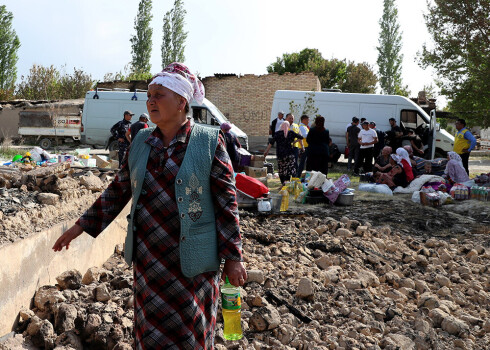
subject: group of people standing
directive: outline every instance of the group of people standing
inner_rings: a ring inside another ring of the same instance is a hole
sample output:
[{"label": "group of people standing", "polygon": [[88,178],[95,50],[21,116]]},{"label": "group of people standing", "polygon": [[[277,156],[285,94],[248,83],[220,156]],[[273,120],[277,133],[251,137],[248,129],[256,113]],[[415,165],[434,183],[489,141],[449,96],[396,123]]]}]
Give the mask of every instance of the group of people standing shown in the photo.
[{"label": "group of people standing", "polygon": [[127,150],[130,145],[132,140],[140,130],[148,127],[149,116],[145,113],[141,114],[138,121],[134,123],[131,123],[132,116],[135,114],[130,111],[126,110],[123,114],[123,119],[119,121],[111,127],[110,131],[112,135],[118,142],[118,146],[119,165],[121,166],[125,154]]},{"label": "group of people standing", "polygon": [[299,177],[304,168],[308,171],[319,171],[327,175],[329,162],[336,163],[340,156],[340,152],[329,136],[329,130],[325,128],[325,119],[321,115],[316,116],[314,121],[310,128],[309,124],[310,118],[306,115],[301,116],[299,125],[295,123],[293,114],[288,113],[284,119],[284,112],[278,112],[278,117],[272,121],[270,128],[271,137],[267,148],[264,155],[267,156],[272,146],[276,143],[276,152],[278,164],[278,170],[281,182],[283,183],[293,177]]}]

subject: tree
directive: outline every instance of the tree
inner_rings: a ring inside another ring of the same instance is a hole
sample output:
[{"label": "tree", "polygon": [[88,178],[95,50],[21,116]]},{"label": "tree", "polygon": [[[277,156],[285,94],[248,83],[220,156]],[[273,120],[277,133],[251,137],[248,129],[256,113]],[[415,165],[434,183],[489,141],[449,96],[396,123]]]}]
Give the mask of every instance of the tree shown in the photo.
[{"label": "tree", "polygon": [[409,92],[406,86],[402,87],[402,80],[401,76],[403,55],[400,53],[401,49],[401,36],[400,27],[398,23],[398,11],[393,0],[384,0],[384,4],[383,15],[379,22],[381,30],[380,33],[378,51],[378,57],[377,61],[379,73],[379,81],[383,94],[396,94],[408,96]]},{"label": "tree", "polygon": [[367,63],[356,64],[353,62],[348,62],[334,58],[325,60],[317,49],[310,49],[306,48],[298,53],[285,53],[274,62],[267,67],[267,72],[282,74],[286,72],[296,73],[305,72],[313,72],[319,79],[322,88],[329,89],[341,89],[342,91],[364,93],[374,93],[377,78],[375,73]]},{"label": "tree", "polygon": [[173,9],[166,13],[163,20],[163,38],[161,51],[162,55],[162,66],[164,67],[173,62],[185,62],[185,57],[184,53],[185,47],[185,43],[188,33],[184,31],[184,28],[186,11],[183,6],[183,0],[175,0]]},{"label": "tree", "polygon": [[490,0],[469,0],[465,1],[447,0],[433,0],[428,5],[428,13],[424,16],[428,30],[432,37],[434,46],[430,48],[425,43],[419,57],[419,62],[422,67],[432,66],[439,78],[437,83],[441,90],[441,94],[447,96],[450,100],[448,107],[450,111],[458,116],[467,119],[469,124],[490,127],[490,38]]},{"label": "tree", "polygon": [[8,98],[12,97],[16,79],[17,79],[17,71],[16,66],[18,59],[17,52],[20,46],[20,41],[15,31],[12,27],[13,16],[11,12],[8,12],[5,5],[1,5],[0,8],[0,98]]},{"label": "tree", "polygon": [[16,93],[18,97],[30,100],[43,100],[72,99],[83,98],[88,90],[92,88],[93,82],[90,75],[86,74],[82,70],[74,68],[74,74],[70,75],[66,73],[62,74],[59,70],[52,65],[49,67],[34,64],[26,77],[22,76]]},{"label": "tree", "polygon": [[371,94],[375,93],[378,78],[369,64],[364,62],[356,64],[353,62],[348,62],[346,69],[346,78],[344,82],[340,85],[340,89],[345,92],[367,93]]},{"label": "tree", "polygon": [[152,48],[152,28],[150,27],[150,23],[153,17],[151,13],[152,7],[152,0],[141,0],[139,4],[138,12],[134,22],[134,27],[136,34],[131,37],[130,42],[131,42],[132,54],[131,68],[133,73],[149,73],[151,69],[150,61]]}]

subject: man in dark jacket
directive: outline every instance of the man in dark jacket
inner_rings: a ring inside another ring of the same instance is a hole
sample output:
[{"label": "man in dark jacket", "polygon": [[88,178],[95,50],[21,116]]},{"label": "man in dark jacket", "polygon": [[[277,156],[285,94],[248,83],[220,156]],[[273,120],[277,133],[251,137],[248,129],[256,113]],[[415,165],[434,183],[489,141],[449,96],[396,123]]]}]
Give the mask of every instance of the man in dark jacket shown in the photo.
[{"label": "man in dark jacket", "polygon": [[119,154],[118,152],[119,160],[119,164],[121,167],[123,158],[127,149],[130,144],[126,137],[126,133],[129,129],[131,125],[131,119],[134,114],[130,110],[126,110],[123,115],[123,119],[112,126],[111,131],[112,136],[118,140],[119,144]]},{"label": "man in dark jacket", "polygon": [[133,142],[132,141],[136,135],[141,129],[148,128],[148,124],[147,123],[149,119],[149,118],[148,114],[144,113],[142,114],[141,114],[138,121],[132,124],[126,133],[126,138],[129,142]]}]

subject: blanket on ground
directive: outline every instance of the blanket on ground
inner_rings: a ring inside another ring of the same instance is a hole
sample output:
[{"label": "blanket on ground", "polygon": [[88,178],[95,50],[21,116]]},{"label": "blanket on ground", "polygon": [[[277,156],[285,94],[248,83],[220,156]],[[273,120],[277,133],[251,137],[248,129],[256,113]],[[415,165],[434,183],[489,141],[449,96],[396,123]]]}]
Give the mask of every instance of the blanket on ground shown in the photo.
[{"label": "blanket on ground", "polygon": [[420,177],[416,178],[405,188],[404,188],[400,186],[396,187],[393,191],[393,193],[412,193],[421,189],[421,188],[425,183],[430,182],[443,181],[445,180],[441,177],[436,175],[421,175]]}]

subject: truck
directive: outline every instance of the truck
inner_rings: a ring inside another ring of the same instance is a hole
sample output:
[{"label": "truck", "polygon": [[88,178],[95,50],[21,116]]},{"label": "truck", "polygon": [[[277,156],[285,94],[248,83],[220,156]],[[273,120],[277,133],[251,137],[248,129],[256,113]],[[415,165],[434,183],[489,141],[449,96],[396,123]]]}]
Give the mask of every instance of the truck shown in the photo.
[{"label": "truck", "polygon": [[66,113],[62,112],[58,113],[51,111],[42,110],[44,111],[23,111],[19,112],[19,122],[18,133],[20,137],[29,141],[33,141],[39,145],[42,149],[50,149],[55,141],[59,143],[66,142],[72,142],[80,141],[82,132],[81,123],[82,117],[82,113]]},{"label": "truck", "polygon": [[[89,91],[86,93],[82,117],[82,125],[81,142],[88,145],[104,145],[106,149],[113,150],[118,149],[118,141],[111,135],[110,130],[113,125],[120,120],[122,120],[124,111],[129,110],[135,114],[133,118],[137,119],[142,114],[147,112],[146,102],[147,100],[147,93],[143,90],[138,90],[131,92],[126,89],[100,89],[93,91]],[[190,102],[191,115],[196,123],[203,124],[216,128],[228,120],[215,105],[205,98],[201,105],[194,101]],[[236,126],[232,124],[231,132],[236,135],[239,141],[243,147],[248,148],[248,136]],[[155,126],[150,121],[149,126]]]},{"label": "truck", "polygon": [[[374,121],[378,130],[385,131],[390,130],[389,118],[395,118],[399,126],[406,132],[410,129],[414,130],[416,135],[420,136],[424,144],[428,146],[430,158],[446,157],[448,151],[453,151],[454,137],[436,123],[435,110],[430,111],[430,116],[419,106],[406,97],[395,95],[362,94],[354,93],[277,90],[274,96],[271,112],[270,122],[276,118],[279,111],[292,112],[302,111],[307,105],[308,112],[312,114],[308,116],[320,115],[325,118],[325,126],[329,131],[332,141],[337,144],[340,150],[344,150],[346,145],[345,133],[347,125],[351,122],[353,117],[365,118],[369,121]],[[300,115],[295,115],[295,122],[299,122]]]}]

